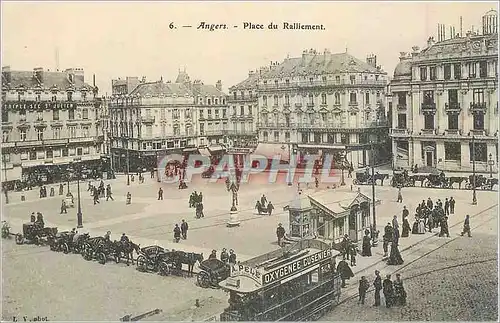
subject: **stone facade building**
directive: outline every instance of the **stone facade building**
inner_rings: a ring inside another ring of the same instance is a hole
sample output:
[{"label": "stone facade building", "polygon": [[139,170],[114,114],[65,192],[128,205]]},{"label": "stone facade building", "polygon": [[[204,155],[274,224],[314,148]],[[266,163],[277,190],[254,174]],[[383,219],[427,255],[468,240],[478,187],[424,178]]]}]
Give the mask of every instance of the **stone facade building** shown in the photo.
[{"label": "stone facade building", "polygon": [[[375,160],[383,159],[382,152],[387,151],[388,142],[386,140],[389,127],[387,123],[384,102],[387,79],[387,74],[377,65],[376,56],[369,56],[365,63],[347,53],[333,54],[326,50],[322,53],[312,50],[305,50],[301,57],[287,58],[281,63],[272,63],[269,71],[260,76],[259,87],[259,146],[268,150],[267,155],[278,154],[300,158],[307,154],[332,154],[353,163],[354,167],[362,167],[371,163],[371,145],[374,144]],[[257,147],[256,153],[265,154],[264,150]]]},{"label": "stone facade building", "polygon": [[498,159],[498,70],[497,14],[493,11],[484,16],[482,34],[468,31],[465,35],[455,34],[446,39],[442,34],[436,43],[432,37],[428,40],[427,47],[421,51],[416,45],[411,54],[401,53],[400,61],[394,72],[394,78],[390,84],[390,92],[392,103],[392,126],[391,133],[394,156],[393,162],[394,168],[410,168],[415,165],[432,167],[449,171],[472,171],[472,141],[474,137],[476,167],[476,171],[485,172],[490,171],[490,164],[495,163],[493,170],[497,171]]},{"label": "stone facade building", "polygon": [[82,169],[100,169],[103,139],[100,118],[101,100],[98,96],[98,88],[85,83],[83,69],[68,69],[64,71],[46,71],[41,68],[36,68],[32,71],[16,71],[7,66],[2,68],[2,182],[8,183],[9,189],[13,189],[14,182],[18,180],[16,186],[22,185],[19,181],[29,182],[33,185],[65,180],[69,170],[69,164],[78,163]]},{"label": "stone facade building", "polygon": [[129,77],[125,81],[117,80],[112,81],[113,95],[110,99],[110,125],[112,137],[111,146],[114,168],[125,172],[127,167],[132,171],[155,168],[159,156],[168,152],[175,153],[180,153],[187,148],[212,145],[213,150],[223,149],[221,144],[225,142],[224,130],[228,130],[228,107],[226,102],[227,96],[222,90],[222,85],[220,81],[215,85],[206,85],[199,81],[191,82],[188,75],[185,71],[180,71],[175,82],[166,82],[162,80],[154,82],[148,82]]}]

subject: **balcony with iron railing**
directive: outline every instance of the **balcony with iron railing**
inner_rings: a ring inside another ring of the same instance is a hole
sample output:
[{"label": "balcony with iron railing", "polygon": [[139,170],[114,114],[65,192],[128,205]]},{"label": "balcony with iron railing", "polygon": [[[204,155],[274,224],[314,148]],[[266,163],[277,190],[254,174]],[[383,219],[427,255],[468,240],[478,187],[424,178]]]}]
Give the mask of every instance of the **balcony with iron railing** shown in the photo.
[{"label": "balcony with iron railing", "polygon": [[423,135],[436,135],[437,132],[436,129],[421,129],[421,130],[420,134]]},{"label": "balcony with iron railing", "polygon": [[153,116],[141,116],[141,122],[146,124],[150,124],[155,123],[155,117]]},{"label": "balcony with iron railing", "polygon": [[421,109],[424,111],[435,111],[436,109],[436,103],[432,102],[428,102],[430,103],[422,103],[421,105]]},{"label": "balcony with iron railing", "polygon": [[445,111],[450,112],[456,111],[460,111],[461,110],[461,106],[460,103],[456,102],[449,102],[445,103]]},{"label": "balcony with iron railing", "polygon": [[477,112],[475,111],[481,112],[485,112],[485,111],[487,108],[486,102],[471,102],[470,104],[470,108],[471,112]]},{"label": "balcony with iron railing", "polygon": [[462,130],[458,129],[446,129],[445,131],[445,135],[452,136],[461,136],[462,134]]},{"label": "balcony with iron railing", "polygon": [[377,86],[382,87],[388,84],[387,80],[357,80],[353,81],[339,80],[341,81],[333,80],[319,80],[315,81],[301,81],[288,83],[274,84],[265,84],[259,85],[259,89],[264,90],[270,90],[287,89],[299,87],[352,87],[373,86]]},{"label": "balcony with iron railing", "polygon": [[473,136],[485,136],[486,134],[485,130],[483,129],[474,129],[470,130],[470,135]]},{"label": "balcony with iron railing", "polygon": [[391,134],[397,136],[405,136],[409,135],[409,130],[406,128],[392,128],[391,130]]}]

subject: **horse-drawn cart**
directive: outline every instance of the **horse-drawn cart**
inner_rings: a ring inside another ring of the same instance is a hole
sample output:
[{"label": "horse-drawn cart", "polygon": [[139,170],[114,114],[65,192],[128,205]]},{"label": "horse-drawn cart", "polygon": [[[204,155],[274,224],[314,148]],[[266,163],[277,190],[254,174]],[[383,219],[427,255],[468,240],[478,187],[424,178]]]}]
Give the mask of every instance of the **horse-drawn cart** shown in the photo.
[{"label": "horse-drawn cart", "polygon": [[200,263],[199,267],[200,271],[197,275],[197,282],[199,286],[203,288],[214,287],[219,287],[218,283],[226,279],[230,276],[230,266],[220,260],[216,259],[208,259]]},{"label": "horse-drawn cart", "polygon": [[17,244],[33,243],[38,245],[48,243],[48,241],[52,239],[57,233],[57,228],[53,228],[43,227],[37,224],[31,222],[23,224],[23,233],[18,233],[15,238]]}]

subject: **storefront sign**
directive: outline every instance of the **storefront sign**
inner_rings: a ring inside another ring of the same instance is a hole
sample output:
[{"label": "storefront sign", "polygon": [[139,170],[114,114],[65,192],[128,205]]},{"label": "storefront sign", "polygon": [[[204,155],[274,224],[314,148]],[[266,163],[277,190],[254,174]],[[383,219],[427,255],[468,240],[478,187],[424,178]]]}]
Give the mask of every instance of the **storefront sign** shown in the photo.
[{"label": "storefront sign", "polygon": [[245,276],[250,278],[260,283],[262,282],[262,274],[256,269],[252,267],[246,266],[241,264],[237,264],[232,266],[231,271],[231,275],[232,277],[239,276]]},{"label": "storefront sign", "polygon": [[4,103],[4,108],[12,110],[33,110],[54,109],[74,109],[78,106],[76,103],[68,102],[49,102],[27,101],[21,101],[19,102],[8,102]]},{"label": "storefront sign", "polygon": [[286,265],[278,268],[268,273],[263,276],[263,285],[268,285],[270,284],[297,273],[319,263],[321,261],[332,257],[332,253],[330,249],[327,249],[314,254],[310,255]]}]

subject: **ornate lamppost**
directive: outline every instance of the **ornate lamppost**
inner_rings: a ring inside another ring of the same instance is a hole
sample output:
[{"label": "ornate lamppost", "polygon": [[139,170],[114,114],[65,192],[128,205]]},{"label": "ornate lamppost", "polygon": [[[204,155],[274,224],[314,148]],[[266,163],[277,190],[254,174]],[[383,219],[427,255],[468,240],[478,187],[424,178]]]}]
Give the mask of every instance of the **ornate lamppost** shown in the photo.
[{"label": "ornate lamppost", "polygon": [[375,196],[375,172],[374,167],[375,163],[374,154],[374,148],[372,143],[371,148],[371,158],[372,186],[372,213],[373,217],[372,234],[372,246],[375,247],[378,245],[378,233],[379,233],[376,229],[376,217]]},{"label": "ornate lamppost", "polygon": [[472,136],[472,148],[473,174],[472,184],[473,188],[472,205],[477,205],[476,186],[476,173],[475,162],[476,158],[475,143],[475,138],[476,137]]},{"label": "ornate lamppost", "polygon": [[488,164],[490,168],[490,178],[492,178],[493,170],[494,162],[493,157],[491,152],[489,155]]},{"label": "ornate lamppost", "polygon": [[76,170],[77,180],[77,193],[78,201],[77,220],[77,228],[83,228],[82,213],[81,205],[80,188],[80,184],[79,186],[81,173],[81,169],[78,165],[78,170]]},{"label": "ornate lamppost", "polygon": [[227,226],[230,227],[238,226],[240,225],[240,221],[238,218],[238,211],[236,206],[238,205],[238,199],[239,183],[233,179],[228,182],[231,184],[228,184],[227,189],[231,193],[232,197],[232,206],[230,210],[230,218],[228,222],[227,221]]}]

